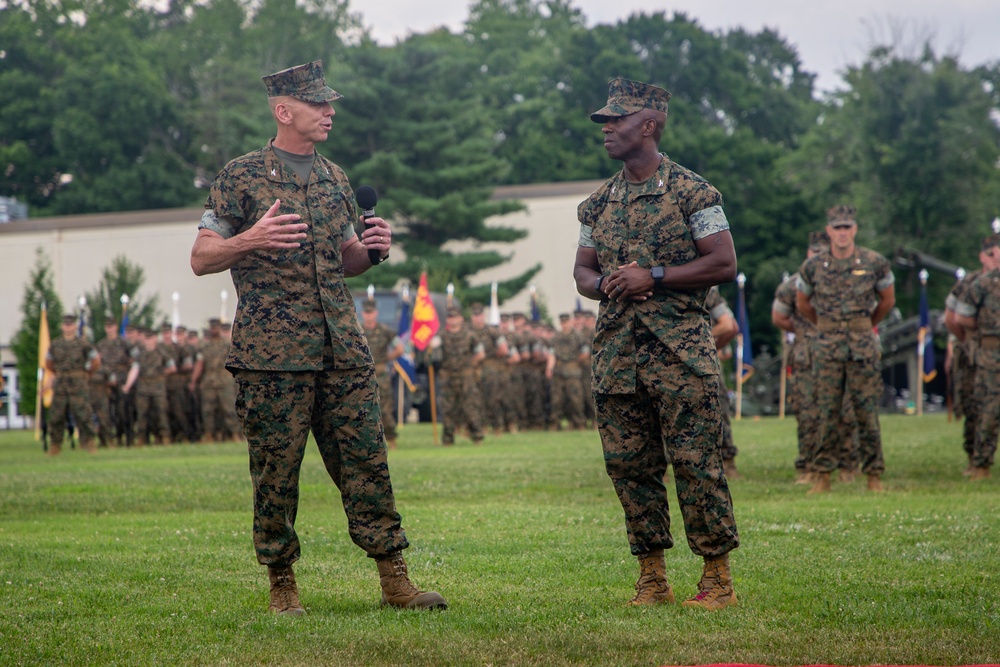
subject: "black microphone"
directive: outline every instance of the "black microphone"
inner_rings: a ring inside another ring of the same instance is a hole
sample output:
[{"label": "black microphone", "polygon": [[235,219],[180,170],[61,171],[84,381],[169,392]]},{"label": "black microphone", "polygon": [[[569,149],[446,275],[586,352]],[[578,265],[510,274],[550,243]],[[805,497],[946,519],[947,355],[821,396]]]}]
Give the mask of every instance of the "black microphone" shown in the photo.
[{"label": "black microphone", "polygon": [[[366,221],[375,216],[375,208],[377,201],[377,195],[376,191],[372,186],[366,185],[361,185],[356,192],[356,199],[357,203],[362,210],[362,215],[366,229],[376,226]],[[381,259],[379,251],[375,249],[368,249],[368,258],[373,266],[381,263]]]}]

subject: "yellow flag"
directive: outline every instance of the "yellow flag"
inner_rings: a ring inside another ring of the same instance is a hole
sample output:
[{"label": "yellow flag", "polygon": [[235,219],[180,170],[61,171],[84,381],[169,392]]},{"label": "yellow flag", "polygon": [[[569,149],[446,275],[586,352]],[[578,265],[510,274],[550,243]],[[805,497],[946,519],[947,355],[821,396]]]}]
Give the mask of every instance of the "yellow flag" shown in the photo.
[{"label": "yellow flag", "polygon": [[41,433],[41,411],[44,400],[45,407],[50,407],[53,399],[53,392],[50,379],[46,370],[45,365],[51,342],[47,317],[47,308],[43,301],[40,317],[38,350],[36,404],[35,427],[35,436],[36,440],[40,439]]}]

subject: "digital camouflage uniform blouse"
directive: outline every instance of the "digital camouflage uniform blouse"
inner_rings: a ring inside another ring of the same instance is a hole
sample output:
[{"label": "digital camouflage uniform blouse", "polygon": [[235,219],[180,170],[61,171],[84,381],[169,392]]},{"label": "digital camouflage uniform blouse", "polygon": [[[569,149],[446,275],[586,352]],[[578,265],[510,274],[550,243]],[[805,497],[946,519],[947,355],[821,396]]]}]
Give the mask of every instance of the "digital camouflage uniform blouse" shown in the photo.
[{"label": "digital camouflage uniform blouse", "polygon": [[[657,172],[643,184],[628,183],[622,170],[606,182],[578,207],[578,218],[582,226],[580,246],[595,247],[602,273],[607,274],[632,261],[643,267],[684,265],[699,256],[695,241],[729,228],[722,206],[722,195],[700,176],[663,156]],[[649,330],[697,376],[718,375],[720,370],[705,304],[708,287],[689,291],[657,291],[645,302],[601,301],[593,346],[593,372],[594,390],[599,393],[634,393],[637,387],[635,332],[639,326]]]},{"label": "digital camouflage uniform blouse", "polygon": [[227,368],[284,371],[309,371],[358,368],[373,362],[355,310],[353,299],[345,283],[341,244],[354,235],[355,208],[353,194],[347,177],[339,167],[317,152],[308,185],[304,185],[276,155],[270,144],[231,161],[214,181],[205,205],[207,210],[200,226],[228,238],[250,229],[277,199],[281,200],[280,214],[297,213],[308,227],[299,249],[256,250],[230,269],[239,299]]}]

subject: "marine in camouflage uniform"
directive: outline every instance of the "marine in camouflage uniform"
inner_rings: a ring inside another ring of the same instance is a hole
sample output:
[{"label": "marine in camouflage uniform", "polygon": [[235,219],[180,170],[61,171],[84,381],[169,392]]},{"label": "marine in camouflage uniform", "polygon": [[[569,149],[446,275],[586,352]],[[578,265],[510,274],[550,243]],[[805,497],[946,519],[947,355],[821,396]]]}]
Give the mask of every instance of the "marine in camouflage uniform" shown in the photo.
[{"label": "marine in camouflage uniform", "polygon": [[657,147],[665,123],[669,92],[654,86],[619,78],[610,82],[608,105],[590,117],[601,124],[608,156],[624,161],[624,169],[606,182],[577,208],[581,229],[574,274],[579,294],[601,301],[593,347],[593,377],[597,418],[607,470],[624,510],[630,549],[639,560],[640,574],[631,606],[674,601],[673,592],[666,579],[663,550],[673,547],[664,478],[668,463],[672,465],[689,548],[705,560],[698,593],[683,604],[712,610],[736,604],[728,556],[740,543],[720,450],[722,434],[719,394],[720,367],[705,306],[709,286],[735,279],[736,256],[719,192],[701,177],[659,153]]},{"label": "marine in camouflage uniform", "polygon": [[308,437],[311,431],[329,475],[340,491],[352,541],[377,561],[383,604],[408,608],[442,608],[447,604],[438,593],[418,591],[410,580],[401,550],[408,546],[391,485],[374,364],[345,280],[388,258],[392,229],[382,218],[370,217],[359,241],[353,225],[360,223],[348,178],[339,167],[316,151],[315,144],[328,138],[334,112],[330,102],[342,97],[326,85],[319,60],[263,77],[278,134],[266,146],[230,162],[212,184],[190,260],[197,275],[230,270],[239,298],[227,366],[238,380],[238,411],[248,443],[254,503],[253,539],[258,561],[268,567],[271,612],[296,617],[304,613],[292,568],[302,552],[295,528],[299,491],[299,473]]},{"label": "marine in camouflage uniform", "polygon": [[574,330],[569,313],[559,315],[561,330],[553,335],[551,343],[552,352],[546,374],[551,381],[552,420],[560,429],[562,420],[566,421],[570,429],[577,430],[584,428],[583,385],[581,379],[585,363],[590,357],[590,345],[579,332]]},{"label": "marine in camouflage uniform", "polygon": [[396,397],[392,389],[392,377],[389,366],[405,352],[405,348],[396,331],[378,321],[377,303],[373,300],[366,300],[362,307],[363,331],[373,358],[379,392],[383,430],[389,447],[393,450],[397,445],[397,428]]},{"label": "marine in camouflage uniform", "polygon": [[520,354],[513,328],[513,322],[510,314],[504,313],[501,317],[499,333],[503,337],[507,350],[507,354],[503,362],[497,365],[497,385],[495,406],[485,405],[485,411],[494,410],[498,413],[496,419],[501,428],[506,432],[517,432],[519,425],[518,397],[521,392],[514,382],[515,371],[518,367],[520,362]]},{"label": "marine in camouflage uniform", "polygon": [[[734,315],[726,301],[721,295],[717,286],[713,286],[709,291],[705,306],[709,313],[713,338],[717,354],[721,353],[739,333],[739,328]],[[720,373],[719,386],[720,390],[719,397],[722,420],[723,436],[720,451],[723,461],[726,474],[728,479],[734,479],[739,477],[735,463],[735,458],[738,453],[738,449],[734,443],[730,415],[730,405],[729,392],[724,379]]]},{"label": "marine in camouflage uniform", "polygon": [[62,337],[52,341],[45,361],[47,369],[54,374],[53,397],[49,413],[49,431],[51,440],[47,454],[51,456],[59,455],[67,426],[67,413],[71,414],[79,434],[81,447],[90,452],[96,451],[92,421],[92,410],[89,398],[89,375],[100,367],[100,354],[88,341],[77,335],[77,322],[75,316],[67,314],[62,319]]},{"label": "marine in camouflage uniform", "polygon": [[166,387],[168,407],[168,419],[172,442],[177,443],[184,441],[195,442],[194,428],[192,424],[192,408],[189,389],[190,382],[193,371],[193,354],[186,344],[186,328],[178,326],[175,331],[173,327],[165,324],[161,328],[161,344],[163,352],[174,361],[175,372],[166,377]]},{"label": "marine in camouflage uniform", "polygon": [[[584,413],[584,422],[596,428],[594,397],[593,394],[592,377],[589,371],[592,359],[592,351],[588,351],[588,355],[581,378]],[[588,350],[591,350],[596,328],[596,314],[592,311],[582,309],[574,312],[574,326],[581,334],[588,346]]]},{"label": "marine in camouflage uniform", "polygon": [[223,442],[228,437],[237,437],[240,432],[239,422],[236,412],[236,395],[227,363],[231,347],[230,341],[223,337],[221,320],[213,317],[209,323],[209,334],[203,342],[200,351],[200,364],[196,360],[194,375],[201,392],[201,419],[203,427],[202,442]]},{"label": "marine in camouflage uniform", "polygon": [[126,411],[126,404],[121,392],[121,387],[125,383],[131,363],[129,346],[119,334],[119,323],[110,317],[105,320],[105,336],[96,346],[101,358],[101,368],[105,381],[105,388],[114,438],[109,444],[121,444],[130,423]]},{"label": "marine in camouflage uniform", "polygon": [[888,260],[879,254],[854,243],[857,226],[853,207],[840,205],[829,209],[826,230],[831,239],[831,251],[806,260],[800,269],[797,285],[797,306],[803,316],[817,324],[816,343],[812,350],[816,373],[816,397],[820,414],[820,434],[813,463],[816,480],[809,493],[830,491],[830,475],[839,465],[838,447],[844,398],[849,396],[858,426],[858,444],[863,473],[868,477],[868,488],[872,491],[882,491],[881,479],[884,469],[878,410],[882,389],[879,344],[873,329],[891,309],[895,302],[893,274]]},{"label": "marine in camouflage uniform", "polygon": [[203,371],[204,359],[202,352],[202,342],[196,329],[193,328],[187,332],[186,344],[191,354],[192,370],[188,379],[188,387],[192,408],[191,416],[193,433],[196,441],[200,441],[204,434],[200,380],[200,376]]},{"label": "marine in camouflage uniform", "polygon": [[955,412],[960,417],[964,417],[963,432],[963,448],[967,457],[967,466],[963,474],[970,476],[975,466],[972,462],[975,445],[977,424],[980,416],[979,403],[975,388],[976,365],[975,360],[976,335],[956,322],[956,309],[959,303],[966,298],[969,288],[981,275],[997,266],[992,254],[995,243],[995,235],[984,239],[979,255],[982,268],[967,274],[952,288],[945,302],[945,324],[955,338],[952,345],[950,374],[952,374],[955,399]]},{"label": "marine in camouflage uniform", "polygon": [[442,445],[454,445],[455,430],[466,427],[473,442],[478,443],[483,439],[481,417],[483,411],[479,387],[479,365],[485,358],[485,349],[478,334],[464,323],[464,317],[458,308],[449,308],[446,318],[446,326],[438,335],[434,344],[440,354],[441,407],[442,427]]},{"label": "marine in camouflage uniform", "polygon": [[131,374],[123,392],[132,393],[133,385],[136,410],[137,445],[157,443],[164,444],[170,440],[170,433],[168,413],[169,409],[166,380],[167,376],[176,373],[176,364],[172,356],[159,340],[155,330],[146,330],[143,334],[143,344],[135,349],[132,354],[138,368],[138,375]]},{"label": "marine in camouflage uniform", "polygon": [[994,235],[989,251],[990,257],[984,270],[962,293],[954,305],[957,323],[967,329],[967,335],[974,338],[974,363],[975,367],[974,394],[977,399],[974,443],[969,460],[971,468],[970,479],[974,481],[989,479],[994,462],[1000,428],[1000,268],[996,268],[1000,260],[1000,235]]},{"label": "marine in camouflage uniform", "polygon": [[505,382],[505,375],[508,371],[510,351],[506,336],[497,327],[486,323],[486,313],[482,304],[472,304],[471,309],[471,328],[477,335],[484,349],[485,357],[481,365],[480,384],[479,383],[482,410],[481,421],[483,428],[492,428],[495,434],[499,434],[507,424],[504,412],[505,391],[509,391]]},{"label": "marine in camouflage uniform", "polygon": [[[798,276],[797,272],[782,282],[776,289],[772,307],[772,322],[785,332],[793,334],[788,350],[788,363],[791,369],[788,388],[789,400],[797,421],[798,453],[794,463],[799,483],[812,483],[811,462],[815,456],[819,435],[820,417],[815,390],[815,382],[811,351],[815,336],[815,325],[798,311],[796,300]],[[807,258],[829,251],[829,239],[825,232],[812,232],[809,238]]]}]

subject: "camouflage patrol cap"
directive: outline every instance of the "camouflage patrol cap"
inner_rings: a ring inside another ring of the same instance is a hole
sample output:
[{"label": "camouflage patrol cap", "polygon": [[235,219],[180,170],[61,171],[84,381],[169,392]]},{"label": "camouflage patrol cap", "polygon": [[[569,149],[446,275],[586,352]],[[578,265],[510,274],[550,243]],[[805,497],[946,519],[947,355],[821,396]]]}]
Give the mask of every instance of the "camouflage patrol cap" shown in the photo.
[{"label": "camouflage patrol cap", "polygon": [[449,307],[447,310],[447,317],[464,317],[461,309],[457,307]]},{"label": "camouflage patrol cap", "polygon": [[562,313],[558,316],[560,321],[567,321],[571,319],[571,315],[567,313]]},{"label": "camouflage patrol cap", "polygon": [[511,319],[511,315],[508,313],[501,313],[500,316],[500,320],[503,321],[508,321]]},{"label": "camouflage patrol cap", "polygon": [[377,304],[375,300],[371,299],[366,299],[363,303],[362,308],[363,312],[375,312],[377,309]]},{"label": "camouflage patrol cap", "polygon": [[322,61],[317,60],[310,63],[299,65],[262,77],[265,86],[267,90],[268,97],[290,96],[300,100],[312,103],[331,102],[344,97],[325,84]]},{"label": "camouflage patrol cap", "polygon": [[856,225],[856,209],[848,205],[836,205],[827,210],[828,224],[832,226]]},{"label": "camouflage patrol cap", "polygon": [[483,313],[485,309],[484,308],[483,304],[479,303],[474,303],[470,308],[470,312],[474,315],[478,315]]},{"label": "camouflage patrol cap", "polygon": [[651,109],[668,113],[668,104],[671,94],[664,89],[650,84],[630,80],[619,76],[609,82],[609,90],[607,103],[605,107],[591,114],[590,119],[597,123],[605,123],[610,119],[630,115],[644,109]]},{"label": "camouflage patrol cap", "polygon": [[1000,234],[993,234],[982,239],[982,250],[989,250],[996,247],[1000,247]]},{"label": "camouflage patrol cap", "polygon": [[210,328],[214,327],[218,327],[221,326],[221,319],[219,318],[211,318],[208,320],[208,324]]},{"label": "camouflage patrol cap", "polygon": [[76,323],[77,319],[76,315],[70,314],[64,314],[62,317],[62,324],[71,324]]},{"label": "camouflage patrol cap", "polygon": [[824,230],[817,231],[813,231],[809,233],[809,241],[808,246],[810,250],[817,251],[821,251],[830,247],[830,239],[828,233]]}]

